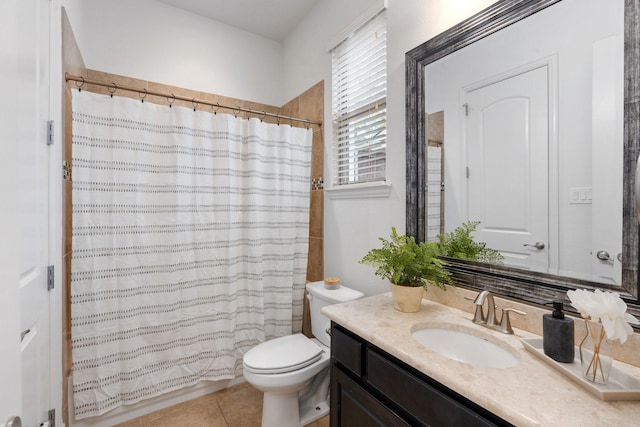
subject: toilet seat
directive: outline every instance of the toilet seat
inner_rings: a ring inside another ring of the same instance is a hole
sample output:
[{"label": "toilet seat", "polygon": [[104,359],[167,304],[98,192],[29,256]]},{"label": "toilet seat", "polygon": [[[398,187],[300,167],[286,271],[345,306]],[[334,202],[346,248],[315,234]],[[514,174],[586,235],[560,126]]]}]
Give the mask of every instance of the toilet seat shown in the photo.
[{"label": "toilet seat", "polygon": [[302,334],[294,334],[296,335],[285,336],[273,339],[263,343],[251,349],[244,355],[243,362],[245,369],[251,372],[263,374],[274,374],[290,372],[301,369],[316,362],[321,358],[323,350],[320,346]]}]

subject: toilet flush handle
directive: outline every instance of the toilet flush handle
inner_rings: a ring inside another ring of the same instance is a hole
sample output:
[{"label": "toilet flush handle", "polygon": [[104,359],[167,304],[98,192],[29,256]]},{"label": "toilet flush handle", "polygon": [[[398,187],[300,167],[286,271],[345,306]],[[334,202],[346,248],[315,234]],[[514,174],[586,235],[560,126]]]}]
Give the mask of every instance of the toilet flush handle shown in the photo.
[{"label": "toilet flush handle", "polygon": [[330,338],[331,334],[331,328],[330,326],[326,328],[325,332]]}]

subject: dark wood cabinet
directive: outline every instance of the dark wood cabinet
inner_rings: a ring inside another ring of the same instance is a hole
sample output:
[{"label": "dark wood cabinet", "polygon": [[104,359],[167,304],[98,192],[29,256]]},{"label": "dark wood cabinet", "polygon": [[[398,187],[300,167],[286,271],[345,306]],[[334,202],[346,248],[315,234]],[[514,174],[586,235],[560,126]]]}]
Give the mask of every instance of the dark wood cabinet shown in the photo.
[{"label": "dark wood cabinet", "polygon": [[[352,426],[356,427],[365,426],[410,426],[410,424],[403,420],[400,415],[396,414],[360,385],[339,369],[331,369],[331,375],[332,386],[331,419],[331,426]],[[335,406],[333,402],[334,396],[338,404]]]},{"label": "dark wood cabinet", "polygon": [[330,419],[332,427],[401,426],[465,427],[512,426],[509,423],[368,342],[335,323],[332,325],[331,344],[331,412]]}]

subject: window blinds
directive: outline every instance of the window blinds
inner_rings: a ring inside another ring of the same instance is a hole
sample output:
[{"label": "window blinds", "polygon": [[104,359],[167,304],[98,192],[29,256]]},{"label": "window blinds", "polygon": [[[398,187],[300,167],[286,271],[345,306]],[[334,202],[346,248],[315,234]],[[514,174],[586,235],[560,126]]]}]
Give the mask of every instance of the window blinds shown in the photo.
[{"label": "window blinds", "polygon": [[386,15],[383,11],[362,26],[332,50],[332,74],[333,130],[334,134],[333,151],[333,182],[336,186],[385,180],[386,146]]}]

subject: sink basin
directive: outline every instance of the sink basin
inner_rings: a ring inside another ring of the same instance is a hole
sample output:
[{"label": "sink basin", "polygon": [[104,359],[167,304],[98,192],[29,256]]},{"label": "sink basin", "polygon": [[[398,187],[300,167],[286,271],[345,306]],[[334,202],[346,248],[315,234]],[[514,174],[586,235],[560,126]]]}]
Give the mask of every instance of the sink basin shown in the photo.
[{"label": "sink basin", "polygon": [[431,325],[416,327],[412,332],[413,338],[422,345],[436,353],[454,360],[469,364],[474,366],[496,368],[506,368],[515,366],[519,363],[520,359],[516,351],[509,348],[507,344],[495,342],[498,340],[490,340],[490,336],[485,336],[477,331],[463,329],[458,325]]}]

